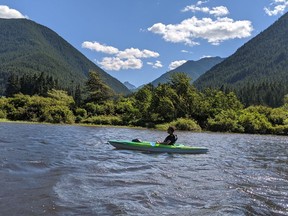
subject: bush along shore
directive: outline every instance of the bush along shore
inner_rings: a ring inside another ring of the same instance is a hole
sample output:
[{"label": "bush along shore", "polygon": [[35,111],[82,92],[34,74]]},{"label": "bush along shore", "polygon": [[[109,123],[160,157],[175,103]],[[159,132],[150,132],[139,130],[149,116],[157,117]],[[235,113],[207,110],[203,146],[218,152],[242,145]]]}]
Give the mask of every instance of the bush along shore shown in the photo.
[{"label": "bush along shore", "polygon": [[160,84],[156,87],[149,84],[144,86],[136,92],[126,97],[113,94],[112,90],[100,80],[98,75],[94,72],[90,72],[88,80],[85,87],[82,92],[78,91],[68,95],[67,91],[51,89],[47,89],[44,95],[25,95],[18,91],[8,95],[10,96],[0,98],[0,118],[15,121],[22,121],[56,123],[61,123],[70,124],[75,123],[99,125],[128,126],[136,126],[161,129],[166,129],[168,125],[176,126],[177,130],[198,131],[204,130],[209,131],[262,134],[288,135],[288,94],[283,100],[283,105],[279,107],[270,107],[263,105],[257,105],[246,107],[239,100],[233,92],[223,92],[219,90],[207,89],[201,92],[196,89],[191,83],[189,78],[184,73],[178,73],[172,76],[170,82],[165,84]]}]

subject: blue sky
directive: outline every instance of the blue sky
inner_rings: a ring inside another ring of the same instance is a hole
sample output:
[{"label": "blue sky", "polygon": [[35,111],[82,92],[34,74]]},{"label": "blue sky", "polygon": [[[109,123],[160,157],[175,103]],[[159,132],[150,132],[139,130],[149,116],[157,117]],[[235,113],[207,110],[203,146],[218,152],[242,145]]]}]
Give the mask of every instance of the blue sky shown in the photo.
[{"label": "blue sky", "polygon": [[127,81],[137,86],[151,82],[164,73],[182,64],[188,60],[198,60],[204,57],[216,56],[227,57],[235,52],[238,48],[272,24],[282,15],[287,12],[288,0],[161,0],[26,0],[0,0],[0,18],[26,18],[48,27],[56,32],[92,61],[108,73],[122,82]]}]

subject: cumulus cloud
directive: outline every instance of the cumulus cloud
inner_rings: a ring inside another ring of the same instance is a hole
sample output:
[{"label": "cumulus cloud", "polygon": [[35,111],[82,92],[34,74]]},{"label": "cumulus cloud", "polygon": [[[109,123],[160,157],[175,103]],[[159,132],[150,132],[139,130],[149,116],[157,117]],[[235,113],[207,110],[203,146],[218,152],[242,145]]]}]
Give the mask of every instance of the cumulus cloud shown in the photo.
[{"label": "cumulus cloud", "polygon": [[212,9],[208,7],[201,7],[194,5],[189,5],[191,6],[187,6],[181,11],[185,12],[190,11],[194,13],[198,11],[199,12],[207,13],[216,17],[224,16],[229,14],[229,12],[228,8],[224,6],[220,6],[214,7]]},{"label": "cumulus cloud", "polygon": [[18,11],[14,9],[7,7],[9,6],[4,5],[0,5],[0,18],[8,19],[19,18],[26,18],[26,19],[29,17],[25,16]]},{"label": "cumulus cloud", "polygon": [[213,45],[217,45],[226,40],[238,38],[243,38],[251,36],[251,33],[253,29],[251,22],[247,20],[234,21],[233,19],[225,17],[219,18],[219,17],[214,20],[210,18],[205,18],[199,19],[194,16],[193,17],[185,20],[178,24],[170,24],[166,25],[162,23],[157,23],[150,27],[148,31],[161,35],[164,40],[168,42],[179,43],[183,43],[192,46],[200,44],[195,39],[204,39]]},{"label": "cumulus cloud", "polygon": [[174,61],[170,63],[169,68],[171,70],[172,70],[180,66],[186,62],[188,61],[185,60],[180,60],[178,61]]},{"label": "cumulus cloud", "polygon": [[150,58],[154,58],[159,57],[159,53],[144,49],[145,50],[140,50],[136,48],[128,48],[130,49],[126,49],[123,51],[119,51],[117,55],[120,58]]},{"label": "cumulus cloud", "polygon": [[[195,16],[186,19],[179,23],[174,24],[170,24],[156,23],[147,29],[149,31],[156,34],[161,35],[164,40],[168,42],[177,43],[183,43],[190,46],[200,45],[199,41],[203,39],[214,45],[218,45],[225,40],[229,40],[239,38],[245,38],[251,36],[253,29],[251,21],[247,20],[234,20],[228,17],[229,11],[227,7],[223,6],[211,7],[213,8],[205,7],[201,6],[209,1],[198,1],[196,4],[187,6],[181,12],[194,12],[192,13],[201,12],[207,14],[215,18],[211,19],[210,17],[198,18]],[[283,0],[274,0],[277,1],[285,1]]]},{"label": "cumulus cloud", "polygon": [[82,43],[82,48],[86,48],[97,52],[102,52],[106,54],[115,54],[119,52],[119,50],[117,48],[110,46],[103,45],[97,42],[92,42],[86,41]]},{"label": "cumulus cloud", "polygon": [[283,14],[288,6],[288,0],[273,0],[271,4],[270,3],[271,7],[265,7],[264,10],[266,14],[270,16],[274,16],[279,14]]},{"label": "cumulus cloud", "polygon": [[158,68],[162,68],[163,66],[161,62],[162,61],[157,60],[155,63],[151,62],[147,62],[147,64],[152,66],[153,68],[157,69]]},{"label": "cumulus cloud", "polygon": [[204,4],[208,2],[208,0],[206,1],[198,1],[196,4],[196,5],[200,5]]},{"label": "cumulus cloud", "polygon": [[[140,50],[137,48],[129,48],[122,51],[112,46],[108,46],[94,41],[95,42],[92,42],[86,41],[82,43],[82,48],[86,48],[92,50],[92,51],[101,52],[105,54],[115,55],[112,57],[104,57],[101,61],[97,61],[97,63],[107,70],[114,70],[118,71],[124,69],[141,69],[143,65],[143,63],[141,59],[146,58],[156,58],[160,56],[159,53],[150,50],[144,49],[145,50]],[[152,65],[152,67],[157,68],[161,63],[160,64],[156,62],[156,63]]]},{"label": "cumulus cloud", "polygon": [[122,69],[141,69],[143,65],[141,59],[132,58],[128,59],[121,59],[117,57],[105,57],[100,61],[96,62],[105,69],[108,70],[113,70],[118,71]]}]

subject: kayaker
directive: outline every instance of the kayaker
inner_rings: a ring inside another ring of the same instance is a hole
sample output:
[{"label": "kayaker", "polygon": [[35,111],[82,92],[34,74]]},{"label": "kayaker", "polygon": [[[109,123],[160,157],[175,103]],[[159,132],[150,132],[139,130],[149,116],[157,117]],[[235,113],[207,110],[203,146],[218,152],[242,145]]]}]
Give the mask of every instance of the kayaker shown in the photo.
[{"label": "kayaker", "polygon": [[163,142],[157,141],[156,143],[168,145],[172,145],[176,142],[177,138],[177,135],[174,135],[174,132],[176,128],[173,126],[169,126],[167,130],[168,135],[169,134],[165,139]]}]

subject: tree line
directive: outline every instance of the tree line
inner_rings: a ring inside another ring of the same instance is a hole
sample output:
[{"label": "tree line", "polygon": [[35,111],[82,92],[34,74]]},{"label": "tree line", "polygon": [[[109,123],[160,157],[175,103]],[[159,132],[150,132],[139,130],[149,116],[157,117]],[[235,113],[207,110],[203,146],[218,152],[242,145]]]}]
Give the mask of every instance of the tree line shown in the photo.
[{"label": "tree line", "polygon": [[[260,105],[256,105],[245,107],[233,91],[206,89],[202,91],[197,90],[191,82],[190,78],[184,73],[177,73],[171,76],[169,82],[155,87],[151,84],[147,84],[136,92],[128,96],[116,95],[100,78],[98,73],[91,71],[84,87],[76,86],[74,89],[66,91],[57,89],[57,81],[52,82],[51,77],[38,76],[33,80],[39,80],[35,84],[40,85],[42,78],[44,87],[34,88],[42,91],[28,93],[24,91],[22,92],[21,88],[26,88],[21,85],[18,92],[11,92],[5,97],[0,98],[0,118],[6,118],[12,120],[21,120],[39,122],[64,123],[77,123],[132,126],[136,126],[156,128],[165,128],[169,125],[173,125],[182,130],[198,131],[203,130],[227,132],[267,134],[275,134],[288,135],[288,95],[285,96],[282,106],[276,108]],[[9,93],[11,88],[12,78],[7,87]],[[26,80],[29,80],[28,77],[22,80]]]}]

